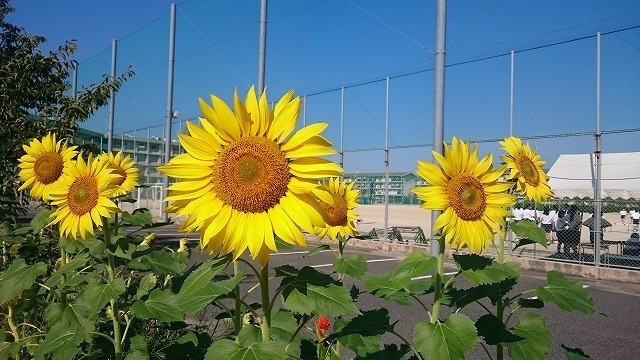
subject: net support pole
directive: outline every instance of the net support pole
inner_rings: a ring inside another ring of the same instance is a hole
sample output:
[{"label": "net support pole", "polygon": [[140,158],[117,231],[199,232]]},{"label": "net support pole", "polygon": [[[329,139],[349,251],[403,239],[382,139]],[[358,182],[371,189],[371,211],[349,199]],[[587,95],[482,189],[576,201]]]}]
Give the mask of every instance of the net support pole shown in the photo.
[{"label": "net support pole", "polygon": [[[444,134],[443,122],[444,116],[444,96],[445,74],[446,36],[446,0],[437,0],[436,38],[435,69],[434,92],[434,108],[433,131],[433,151],[443,154],[444,150],[443,142]],[[437,257],[440,252],[440,244],[439,239],[442,233],[433,227],[441,212],[432,210],[431,215],[431,227],[430,252],[431,256]]]},{"label": "net support pole", "polygon": [[[171,158],[171,152],[172,144],[171,140],[173,113],[173,98],[174,76],[175,39],[176,15],[176,5],[171,3],[170,20],[170,24],[168,64],[167,98],[166,111],[166,120],[164,128],[164,142],[165,146],[164,151],[164,161],[168,163]],[[167,175],[163,173],[162,180],[162,188],[161,217],[163,222],[168,222],[168,215],[165,211],[168,205],[164,200],[168,194],[169,180]]]},{"label": "net support pole", "polygon": [[386,79],[385,122],[385,178],[384,201],[384,240],[388,239],[388,227],[389,195],[389,181],[390,183],[389,174],[390,176],[389,167],[389,103],[390,83],[390,79],[388,76]]},{"label": "net support pole", "polygon": [[602,230],[601,221],[602,217],[601,198],[601,140],[600,117],[600,104],[601,100],[600,96],[601,82],[601,33],[597,32],[597,58],[596,81],[596,122],[595,145],[595,149],[594,153],[596,161],[596,177],[594,193],[594,202],[595,202],[593,219],[594,242],[594,259],[596,267],[600,265],[600,248],[602,236]]},{"label": "net support pole", "polygon": [[341,96],[340,129],[340,167],[344,167],[344,149],[343,145],[344,141],[344,97],[345,89],[343,85],[341,88]]},{"label": "net support pole", "polygon": [[[514,102],[514,70],[515,54],[513,49],[510,54],[510,103],[509,132],[509,136],[513,136],[513,124]],[[509,254],[512,255],[513,243],[513,232],[509,228],[508,236],[509,250]],[[513,205],[509,209],[512,214],[513,212]],[[511,218],[509,222],[510,224],[514,221]]]},{"label": "net support pole", "polygon": [[[114,125],[115,103],[115,92],[112,88],[110,91],[109,112],[108,134],[107,135],[108,139],[107,144],[107,152],[111,152],[113,149],[113,139]],[[115,81],[116,72],[117,50],[117,40],[113,38],[112,43],[111,68],[110,75],[110,81],[113,82]]]},{"label": "net support pole", "polygon": [[267,22],[267,0],[261,0],[260,13],[259,43],[258,56],[258,72],[257,95],[260,96],[264,90],[265,84],[265,76],[266,54],[266,44]]}]

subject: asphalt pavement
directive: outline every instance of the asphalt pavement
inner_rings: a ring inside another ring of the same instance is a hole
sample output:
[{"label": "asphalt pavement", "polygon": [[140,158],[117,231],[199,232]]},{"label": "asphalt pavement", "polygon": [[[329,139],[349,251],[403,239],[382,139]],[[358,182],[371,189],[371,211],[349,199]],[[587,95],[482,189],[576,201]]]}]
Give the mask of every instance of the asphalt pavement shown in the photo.
[{"label": "asphalt pavement", "polygon": [[[587,354],[596,359],[640,359],[640,285],[570,277],[571,279],[581,282],[591,294],[598,312],[592,315],[586,315],[578,312],[566,313],[550,303],[537,312],[545,318],[552,334],[553,342],[548,359],[564,359],[565,355],[561,345],[581,349]],[[384,307],[390,311],[392,323],[397,321],[396,330],[410,340],[417,321],[428,320],[426,313],[419,305],[404,306],[365,294],[358,298],[357,305],[362,311]],[[331,273],[335,255],[330,251],[320,252],[310,257],[303,257],[309,249],[295,248],[272,255],[270,261],[271,268],[286,264],[296,267],[311,266],[321,271]],[[366,258],[368,263],[367,275],[379,275],[392,271],[405,255],[393,253],[351,248],[347,247],[345,253],[347,257],[353,254],[360,254]],[[546,273],[522,272],[522,276],[514,291],[532,289],[546,284]],[[155,229],[158,234],[158,243],[175,247],[179,238],[174,225]],[[469,305],[462,312],[475,320],[485,313],[479,305]],[[192,260],[196,261],[208,258],[197,250],[197,235],[192,234],[189,238],[193,247]],[[486,359],[487,355],[479,345],[466,355],[468,359]],[[248,274],[242,285],[245,290],[258,283],[247,267],[244,272]],[[446,263],[445,272],[455,273],[455,263]],[[399,343],[395,337],[386,336],[382,338],[385,343]],[[433,296],[425,296],[423,301],[430,306]],[[364,290],[363,284],[356,280],[355,285]],[[278,285],[272,285],[271,291]],[[465,287],[463,283],[457,285]]]}]

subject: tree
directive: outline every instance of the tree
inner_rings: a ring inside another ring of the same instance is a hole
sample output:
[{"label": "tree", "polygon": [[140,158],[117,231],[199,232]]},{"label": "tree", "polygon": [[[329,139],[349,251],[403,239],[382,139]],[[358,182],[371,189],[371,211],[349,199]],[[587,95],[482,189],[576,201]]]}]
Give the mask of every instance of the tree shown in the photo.
[{"label": "tree", "polygon": [[78,124],[91,116],[95,110],[107,104],[112,90],[117,91],[120,87],[133,73],[130,69],[114,79],[105,75],[101,82],[79,90],[76,100],[69,92],[70,86],[68,80],[72,69],[77,65],[77,61],[71,59],[77,47],[75,40],[67,41],[56,50],[46,54],[41,51],[40,45],[47,41],[43,36],[27,33],[24,29],[6,22],[5,17],[15,9],[8,4],[10,0],[0,0],[0,199],[0,210],[16,210],[18,160],[23,153],[22,146],[32,138],[41,137],[50,131],[58,134],[58,138],[73,139],[78,128]]}]

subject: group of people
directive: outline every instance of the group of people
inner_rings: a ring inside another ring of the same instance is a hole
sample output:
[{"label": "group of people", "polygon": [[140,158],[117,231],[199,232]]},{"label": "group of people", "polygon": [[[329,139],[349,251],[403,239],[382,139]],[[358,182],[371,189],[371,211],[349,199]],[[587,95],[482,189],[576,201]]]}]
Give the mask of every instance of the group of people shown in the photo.
[{"label": "group of people", "polygon": [[640,222],[640,212],[636,211],[635,210],[635,209],[630,210],[628,214],[626,210],[626,209],[623,208],[620,212],[620,217],[623,225],[626,225],[626,220],[627,214],[629,215],[629,219],[630,219],[633,225],[633,231],[636,232],[639,230]]},{"label": "group of people", "polygon": [[533,221],[540,225],[545,230],[547,243],[551,244],[557,241],[557,253],[563,250],[566,255],[572,252],[577,254],[580,241],[580,234],[582,222],[582,214],[576,205],[572,204],[565,209],[553,208],[545,207],[541,210],[536,210],[529,206],[525,208],[517,207],[513,209],[514,223],[526,219]]}]

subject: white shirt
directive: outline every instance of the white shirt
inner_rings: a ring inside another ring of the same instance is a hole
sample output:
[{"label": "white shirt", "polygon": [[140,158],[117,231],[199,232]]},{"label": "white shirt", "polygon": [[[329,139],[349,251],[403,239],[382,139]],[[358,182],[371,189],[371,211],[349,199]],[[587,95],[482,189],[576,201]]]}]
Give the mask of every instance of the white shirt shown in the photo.
[{"label": "white shirt", "polygon": [[540,218],[541,219],[541,223],[544,224],[551,225],[554,220],[554,215],[550,213],[546,215],[542,214]]},{"label": "white shirt", "polygon": [[523,209],[521,208],[514,208],[512,212],[513,212],[514,218],[514,220],[522,220],[523,216]]},{"label": "white shirt", "polygon": [[534,221],[535,221],[535,211],[532,209],[527,209],[523,210],[523,218],[528,219]]},{"label": "white shirt", "polygon": [[632,216],[633,219],[636,220],[640,220],[640,212],[634,212],[634,214]]},{"label": "white shirt", "polygon": [[551,210],[548,214],[552,216],[552,221],[553,223],[557,222],[558,218],[558,214],[555,210]]},{"label": "white shirt", "polygon": [[627,214],[626,210],[622,210],[621,212],[620,210],[620,216],[626,216]]}]

